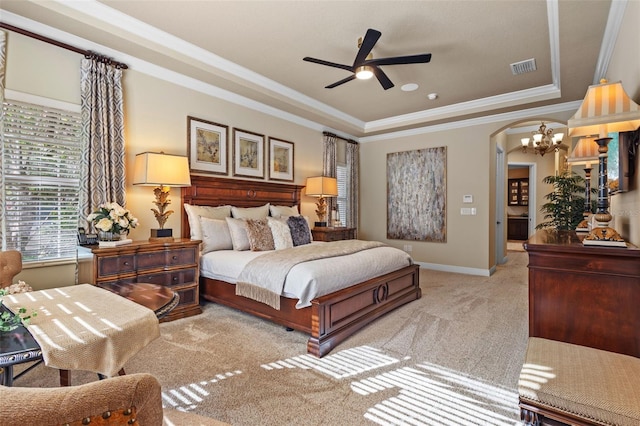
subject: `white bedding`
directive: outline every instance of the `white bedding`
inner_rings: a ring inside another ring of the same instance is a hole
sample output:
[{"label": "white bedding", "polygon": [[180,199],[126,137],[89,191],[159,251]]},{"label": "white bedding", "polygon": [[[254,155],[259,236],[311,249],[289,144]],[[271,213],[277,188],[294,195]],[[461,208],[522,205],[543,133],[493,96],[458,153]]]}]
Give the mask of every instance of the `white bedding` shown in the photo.
[{"label": "white bedding", "polygon": [[[393,271],[412,264],[411,257],[403,251],[392,247],[385,246],[361,251],[350,255],[315,260],[298,264],[291,269],[285,281],[283,296],[299,299],[296,308],[302,308],[310,306],[310,301],[315,298]],[[267,252],[249,251],[220,250],[207,253],[202,256],[200,266],[202,276],[220,280],[235,284],[240,273],[249,261]],[[314,242],[311,244],[328,244],[323,242]]]}]

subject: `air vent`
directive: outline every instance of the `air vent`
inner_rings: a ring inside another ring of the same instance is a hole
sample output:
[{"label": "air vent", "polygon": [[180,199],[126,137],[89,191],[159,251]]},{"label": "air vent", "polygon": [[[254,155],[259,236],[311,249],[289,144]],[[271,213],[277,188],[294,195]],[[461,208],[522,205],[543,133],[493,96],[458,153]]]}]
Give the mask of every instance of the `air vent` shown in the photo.
[{"label": "air vent", "polygon": [[536,66],[535,59],[532,58],[527,60],[514,63],[510,64],[513,75],[518,75],[534,71],[537,69]]}]

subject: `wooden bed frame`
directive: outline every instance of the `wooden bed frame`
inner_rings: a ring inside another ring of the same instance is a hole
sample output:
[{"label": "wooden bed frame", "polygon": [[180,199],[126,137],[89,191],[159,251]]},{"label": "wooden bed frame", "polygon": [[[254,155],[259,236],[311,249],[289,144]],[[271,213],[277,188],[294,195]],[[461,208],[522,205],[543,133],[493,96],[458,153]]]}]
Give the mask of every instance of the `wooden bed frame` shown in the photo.
[{"label": "wooden bed frame", "polygon": [[[312,306],[301,309],[295,309],[296,299],[281,297],[281,310],[276,310],[267,305],[235,294],[235,285],[223,281],[200,277],[200,294],[206,300],[218,303],[261,317],[290,328],[310,334],[307,346],[307,352],[320,358],[329,352],[337,345],[355,332],[376,319],[402,305],[422,297],[419,285],[419,265],[411,265],[384,275],[312,300]],[[303,186],[262,181],[252,181],[192,175],[190,187],[182,188],[182,203],[211,206],[230,205],[240,207],[256,207],[267,203],[290,206],[299,205]],[[190,238],[190,229],[186,213],[182,210],[182,238]]]}]

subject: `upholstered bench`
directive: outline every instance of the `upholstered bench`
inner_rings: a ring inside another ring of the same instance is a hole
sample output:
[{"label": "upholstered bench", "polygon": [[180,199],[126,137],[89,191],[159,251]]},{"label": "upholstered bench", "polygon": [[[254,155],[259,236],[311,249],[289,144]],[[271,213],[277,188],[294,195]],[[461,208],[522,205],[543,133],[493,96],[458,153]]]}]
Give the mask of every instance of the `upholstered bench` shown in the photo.
[{"label": "upholstered bench", "polygon": [[524,363],[519,380],[519,403],[522,419],[526,425],[543,425],[547,419],[564,423],[572,425],[605,425],[636,426],[640,425],[640,358],[541,338],[530,337]]}]

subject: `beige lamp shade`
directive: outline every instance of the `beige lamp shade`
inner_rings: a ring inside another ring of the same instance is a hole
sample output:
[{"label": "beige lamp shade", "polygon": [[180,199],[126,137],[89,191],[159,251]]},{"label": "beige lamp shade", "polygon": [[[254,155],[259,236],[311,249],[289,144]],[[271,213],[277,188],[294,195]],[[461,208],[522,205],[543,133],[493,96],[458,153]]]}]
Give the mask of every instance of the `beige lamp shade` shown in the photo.
[{"label": "beige lamp shade", "polygon": [[336,178],[321,176],[316,177],[311,177],[307,178],[306,183],[306,195],[310,196],[325,197],[336,196],[338,195],[337,182]]},{"label": "beige lamp shade", "polygon": [[595,141],[595,138],[581,138],[576,145],[573,150],[569,157],[567,158],[567,162],[573,165],[589,165],[593,162],[597,162],[599,154],[598,151],[598,145]]},{"label": "beige lamp shade", "polygon": [[135,156],[133,185],[156,186],[182,187],[191,185],[188,160],[187,156],[182,156],[160,153],[146,152]]},{"label": "beige lamp shade", "polygon": [[569,136],[590,136],[597,135],[605,138],[609,132],[634,131],[640,126],[640,108],[625,92],[620,82],[609,83],[604,80],[601,84],[589,86],[582,104],[572,118],[568,120]]}]

